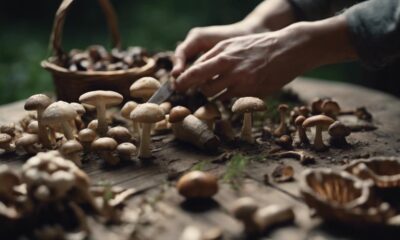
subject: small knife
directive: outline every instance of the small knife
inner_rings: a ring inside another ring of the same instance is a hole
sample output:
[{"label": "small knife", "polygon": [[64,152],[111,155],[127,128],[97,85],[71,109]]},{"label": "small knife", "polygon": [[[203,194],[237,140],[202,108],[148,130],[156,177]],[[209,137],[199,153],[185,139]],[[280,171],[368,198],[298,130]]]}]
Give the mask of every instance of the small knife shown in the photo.
[{"label": "small knife", "polygon": [[161,87],[156,91],[148,101],[148,103],[151,103],[160,104],[168,99],[174,92],[174,91],[172,88],[170,79],[167,80],[167,81],[163,83]]}]

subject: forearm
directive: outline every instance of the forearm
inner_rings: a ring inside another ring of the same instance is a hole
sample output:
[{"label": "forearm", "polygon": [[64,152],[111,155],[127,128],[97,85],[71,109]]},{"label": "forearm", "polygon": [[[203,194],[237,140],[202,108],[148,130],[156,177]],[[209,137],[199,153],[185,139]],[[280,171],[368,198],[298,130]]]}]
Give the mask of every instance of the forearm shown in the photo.
[{"label": "forearm", "polygon": [[261,3],[242,21],[252,28],[254,34],[255,33],[266,31],[266,30],[273,31],[281,29],[293,23],[295,19],[291,6],[288,2],[288,0],[266,0]]}]

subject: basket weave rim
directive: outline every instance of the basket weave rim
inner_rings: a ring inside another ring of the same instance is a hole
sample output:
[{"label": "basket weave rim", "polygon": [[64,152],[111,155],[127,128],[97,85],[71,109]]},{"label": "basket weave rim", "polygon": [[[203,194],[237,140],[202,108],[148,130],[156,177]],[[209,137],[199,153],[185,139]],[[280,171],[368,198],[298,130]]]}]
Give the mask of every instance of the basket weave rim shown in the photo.
[{"label": "basket weave rim", "polygon": [[80,76],[111,76],[129,74],[136,74],[138,75],[143,74],[151,70],[155,67],[156,63],[156,61],[152,58],[146,58],[144,59],[146,63],[144,66],[140,67],[136,67],[125,70],[103,71],[93,71],[89,72],[85,71],[71,71],[52,62],[53,58],[51,57],[46,60],[41,61],[41,65],[43,68],[52,72],[62,73]]}]

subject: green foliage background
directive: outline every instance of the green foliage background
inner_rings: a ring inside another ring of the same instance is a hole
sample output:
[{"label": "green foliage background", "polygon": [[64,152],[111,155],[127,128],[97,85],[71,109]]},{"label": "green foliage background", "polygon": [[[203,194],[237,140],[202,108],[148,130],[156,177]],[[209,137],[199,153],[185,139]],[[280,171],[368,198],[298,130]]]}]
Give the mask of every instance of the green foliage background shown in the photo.
[{"label": "green foliage background", "polygon": [[[50,75],[40,67],[40,61],[50,55],[48,48],[48,41],[54,15],[61,0],[16,0],[14,1],[3,1],[0,10],[0,104],[9,102],[24,98],[34,93],[52,90],[52,84]],[[174,0],[112,0],[118,14],[123,42],[125,46],[139,45],[155,51],[162,50],[171,50],[175,48],[177,42],[183,39],[191,27],[232,23],[241,19],[258,4],[260,0],[235,1],[231,0],[208,0],[196,1]],[[64,44],[65,49],[76,48],[85,48],[87,45],[97,43],[109,46],[107,29],[101,12],[96,0],[76,0],[72,10],[67,16],[64,34]],[[312,76],[343,81],[358,81],[360,74],[359,68],[353,64],[344,64],[322,68],[306,74]]]}]

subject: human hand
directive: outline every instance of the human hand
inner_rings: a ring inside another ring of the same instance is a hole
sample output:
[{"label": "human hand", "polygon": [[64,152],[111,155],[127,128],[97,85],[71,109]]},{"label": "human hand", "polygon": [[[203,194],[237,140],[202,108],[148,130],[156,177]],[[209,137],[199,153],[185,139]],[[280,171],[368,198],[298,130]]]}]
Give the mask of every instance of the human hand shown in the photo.
[{"label": "human hand", "polygon": [[220,42],[200,58],[187,70],[179,76],[175,82],[175,90],[184,92],[190,88],[199,88],[206,96],[211,97],[227,89],[219,98],[226,99],[233,97],[250,96],[262,97],[277,91],[287,83],[304,72],[318,66],[355,58],[354,50],[349,42],[346,21],[342,15],[331,19],[310,23],[297,23],[278,31],[238,37],[226,40]]}]

